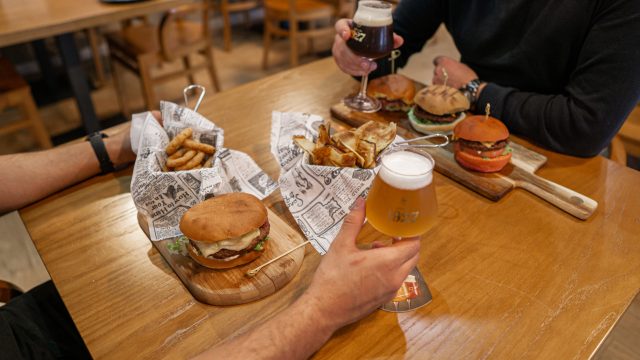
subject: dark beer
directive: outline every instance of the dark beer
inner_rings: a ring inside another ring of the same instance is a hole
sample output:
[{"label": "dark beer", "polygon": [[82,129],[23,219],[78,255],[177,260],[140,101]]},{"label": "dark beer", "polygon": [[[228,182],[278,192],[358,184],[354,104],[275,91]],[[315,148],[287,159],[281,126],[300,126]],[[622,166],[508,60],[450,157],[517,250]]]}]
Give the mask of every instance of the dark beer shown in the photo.
[{"label": "dark beer", "polygon": [[393,49],[393,30],[391,12],[391,6],[387,3],[375,1],[362,1],[359,5],[351,27],[351,35],[346,44],[356,55],[371,59],[375,59],[387,56]]}]

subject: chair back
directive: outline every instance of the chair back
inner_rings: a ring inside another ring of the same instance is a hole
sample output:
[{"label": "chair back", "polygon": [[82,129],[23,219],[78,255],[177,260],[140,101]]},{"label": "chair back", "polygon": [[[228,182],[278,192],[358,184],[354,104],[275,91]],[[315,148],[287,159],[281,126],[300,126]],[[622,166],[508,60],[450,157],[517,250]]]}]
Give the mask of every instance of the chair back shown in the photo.
[{"label": "chair back", "polygon": [[[172,9],[165,14],[160,22],[159,33],[159,38],[162,55],[166,61],[171,61],[178,59],[202,49],[211,44],[211,36],[209,30],[209,15],[210,7],[204,2],[185,5]],[[190,19],[194,17],[200,17],[199,26],[194,28],[195,21]]]}]

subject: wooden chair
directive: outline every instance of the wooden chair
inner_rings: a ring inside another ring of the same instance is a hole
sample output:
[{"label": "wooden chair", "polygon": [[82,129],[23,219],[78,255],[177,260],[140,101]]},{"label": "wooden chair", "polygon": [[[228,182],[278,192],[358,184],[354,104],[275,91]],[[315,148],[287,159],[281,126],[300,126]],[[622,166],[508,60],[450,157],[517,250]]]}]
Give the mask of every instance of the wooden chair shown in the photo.
[{"label": "wooden chair", "polygon": [[223,47],[226,52],[230,51],[232,47],[231,39],[232,35],[231,24],[232,26],[230,17],[232,13],[242,12],[244,16],[244,21],[248,26],[250,23],[250,10],[258,9],[261,5],[261,0],[236,0],[232,1],[228,0],[220,0],[216,7],[217,7],[222,15],[223,21]]},{"label": "wooden chair", "polygon": [[[194,74],[205,67],[208,71],[215,91],[221,90],[219,84],[215,68],[211,37],[208,25],[210,7],[203,3],[194,3],[171,10],[164,15],[159,25],[144,23],[137,25],[133,24],[119,31],[110,33],[105,36],[109,45],[111,56],[114,82],[122,110],[126,117],[131,115],[123,95],[120,80],[119,66],[126,67],[138,75],[141,80],[146,107],[150,110],[158,107],[154,89],[154,85],[181,77],[185,75],[190,83],[194,83]],[[181,59],[184,69],[152,78],[152,68],[159,67],[163,64]],[[204,55],[205,60],[203,64],[196,66],[192,65],[189,56],[198,53]],[[192,21],[188,16],[200,15],[200,21]]]},{"label": "wooden chair", "polygon": [[610,144],[609,151],[611,160],[615,161],[623,165],[627,165],[627,155],[637,158],[640,158],[640,104],[638,104],[632,111],[625,121],[623,125]]},{"label": "wooden chair", "polygon": [[[268,56],[273,36],[288,37],[290,42],[290,67],[297,66],[299,53],[298,43],[302,40],[307,40],[309,51],[313,53],[313,43],[314,39],[322,37],[331,39],[336,34],[333,26],[335,18],[339,13],[339,8],[331,3],[318,0],[265,0],[264,5],[265,10],[264,21],[263,60],[262,67],[267,70],[268,65]],[[307,24],[305,29],[300,28],[302,23]],[[281,27],[286,23],[288,28]]]},{"label": "wooden chair", "polygon": [[14,132],[23,129],[28,128],[32,133],[42,148],[52,148],[52,143],[50,137],[40,117],[28,84],[17,72],[11,62],[6,59],[0,58],[0,112],[7,108],[16,107],[20,108],[24,118],[5,125],[0,126],[0,135]]}]

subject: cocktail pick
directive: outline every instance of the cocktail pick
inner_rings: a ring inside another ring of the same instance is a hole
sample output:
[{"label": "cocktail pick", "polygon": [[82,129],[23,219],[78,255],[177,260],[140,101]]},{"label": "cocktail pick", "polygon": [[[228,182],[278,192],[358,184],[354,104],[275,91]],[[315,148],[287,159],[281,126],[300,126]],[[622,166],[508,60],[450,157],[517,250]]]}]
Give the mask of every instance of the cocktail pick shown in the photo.
[{"label": "cocktail pick", "polygon": [[189,94],[193,89],[193,93],[196,93],[198,89],[199,91],[200,89],[200,94],[193,109],[196,113],[202,101],[206,91],[205,87],[201,85],[193,84],[188,86],[183,89],[183,94],[185,103],[185,107],[189,107]]},{"label": "cocktail pick", "polygon": [[490,103],[487,103],[485,109],[485,121],[489,119],[488,118],[490,114]]},{"label": "cocktail pick", "polygon": [[391,73],[394,74],[396,73],[395,62],[396,59],[400,56],[401,52],[400,50],[396,49],[397,50],[393,50],[390,55],[389,61],[391,61]]},{"label": "cocktail pick", "polygon": [[254,277],[261,269],[285,256],[311,242],[308,240],[294,247],[282,254],[264,264],[261,265],[253,269],[246,272],[246,276],[250,277]]}]

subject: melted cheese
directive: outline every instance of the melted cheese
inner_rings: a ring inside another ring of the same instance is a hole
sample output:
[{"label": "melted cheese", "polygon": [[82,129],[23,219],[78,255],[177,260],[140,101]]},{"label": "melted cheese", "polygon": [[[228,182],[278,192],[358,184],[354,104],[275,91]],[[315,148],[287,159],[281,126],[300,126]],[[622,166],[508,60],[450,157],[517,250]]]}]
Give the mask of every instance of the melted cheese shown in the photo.
[{"label": "melted cheese", "polygon": [[496,142],[481,142],[484,146],[488,148],[492,147],[495,143]]},{"label": "melted cheese", "polygon": [[203,256],[208,256],[214,254],[220,250],[225,249],[237,251],[241,250],[249,246],[252,240],[259,236],[260,232],[258,229],[256,229],[238,237],[216,242],[211,243],[195,242]]}]

